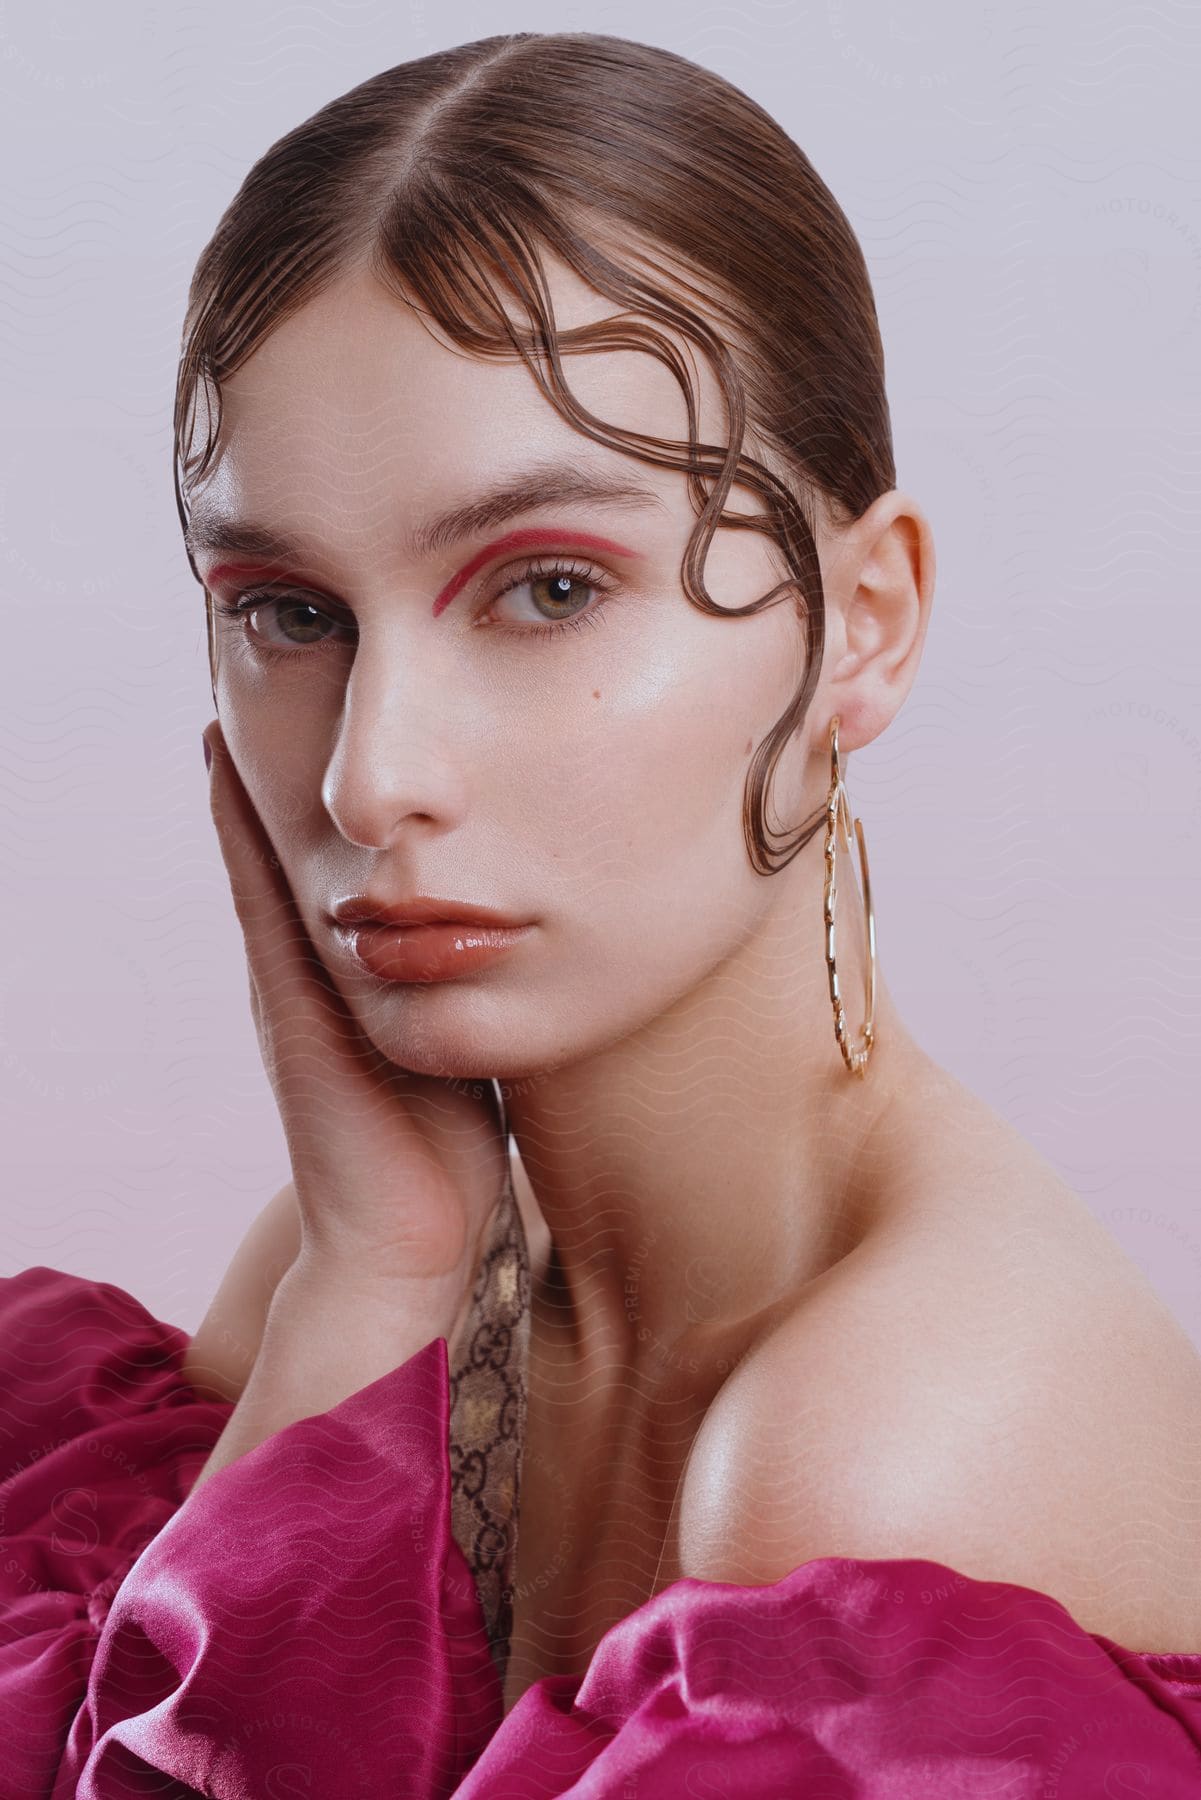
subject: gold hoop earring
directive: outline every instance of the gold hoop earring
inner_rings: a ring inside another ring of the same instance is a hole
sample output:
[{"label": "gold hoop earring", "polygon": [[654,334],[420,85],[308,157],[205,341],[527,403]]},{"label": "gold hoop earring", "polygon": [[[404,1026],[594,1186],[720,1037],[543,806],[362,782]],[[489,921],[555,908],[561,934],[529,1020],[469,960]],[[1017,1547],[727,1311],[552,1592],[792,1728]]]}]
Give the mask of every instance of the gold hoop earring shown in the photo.
[{"label": "gold hoop earring", "polygon": [[836,842],[840,824],[846,848],[850,852],[851,818],[850,805],[840,768],[837,732],[839,720],[836,714],[830,724],[831,778],[826,807],[825,870],[823,905],[829,991],[834,1014],[835,1034],[849,1073],[863,1077],[875,1039],[874,1022],[876,983],[876,940],[867,858],[861,820],[853,820],[862,880],[865,916],[866,984],[866,1012],[861,1045],[848,1043],[846,1015],[840,994],[835,954]]}]

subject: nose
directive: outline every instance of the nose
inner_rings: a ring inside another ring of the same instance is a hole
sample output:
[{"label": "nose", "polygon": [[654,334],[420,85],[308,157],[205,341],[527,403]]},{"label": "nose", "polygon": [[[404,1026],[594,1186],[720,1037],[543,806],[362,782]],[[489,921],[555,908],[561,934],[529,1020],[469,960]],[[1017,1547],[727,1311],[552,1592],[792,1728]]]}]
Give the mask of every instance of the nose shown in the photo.
[{"label": "nose", "polygon": [[322,783],[322,800],[330,817],[345,840],[367,848],[388,849],[413,822],[429,829],[450,830],[463,819],[466,796],[464,771],[453,745],[453,723],[447,707],[450,670],[441,683],[432,671],[414,675],[412,668],[400,668],[400,656],[386,654],[380,644],[370,648],[360,641],[346,687],[336,743]]}]

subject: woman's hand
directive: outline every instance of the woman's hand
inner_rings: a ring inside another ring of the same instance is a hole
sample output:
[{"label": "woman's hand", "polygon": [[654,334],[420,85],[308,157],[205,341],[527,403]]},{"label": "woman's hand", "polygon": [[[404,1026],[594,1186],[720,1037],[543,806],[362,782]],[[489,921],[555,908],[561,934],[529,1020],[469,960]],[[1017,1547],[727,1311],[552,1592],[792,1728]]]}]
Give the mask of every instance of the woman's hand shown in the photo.
[{"label": "woman's hand", "polygon": [[509,1158],[491,1081],[451,1082],[402,1069],[366,1041],[316,954],[267,833],[239,776],[217,720],[203,734],[212,752],[211,808],[245,940],[252,1013],[289,1148],[302,1239],[290,1292],[339,1291],[347,1304],[400,1295],[426,1320],[442,1320],[449,1340],[464,1316],[490,1221],[504,1191]]}]

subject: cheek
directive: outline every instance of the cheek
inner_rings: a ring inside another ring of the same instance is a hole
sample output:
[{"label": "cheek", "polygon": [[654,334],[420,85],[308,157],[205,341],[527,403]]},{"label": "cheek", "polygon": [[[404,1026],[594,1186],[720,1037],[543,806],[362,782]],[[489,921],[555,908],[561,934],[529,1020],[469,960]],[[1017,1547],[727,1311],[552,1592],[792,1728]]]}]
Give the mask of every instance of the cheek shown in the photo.
[{"label": "cheek", "polygon": [[219,651],[216,690],[218,716],[241,778],[264,823],[301,845],[314,833],[329,829],[319,796],[345,698],[350,662],[342,653],[314,654],[301,664],[262,662],[237,639]]},{"label": "cheek", "polygon": [[542,840],[564,882],[563,897],[569,904],[588,888],[618,907],[626,900],[649,899],[678,908],[699,881],[712,893],[741,873],[755,879],[746,856],[742,830],[743,794],[753,752],[787,704],[801,673],[783,653],[785,634],[767,617],[745,620],[709,619],[691,609],[693,619],[665,645],[642,644],[637,658],[621,658],[565,713],[543,714],[536,768],[528,766],[523,788],[539,797],[536,812],[547,832]]},{"label": "cheek", "polygon": [[222,716],[222,729],[240,781],[300,906],[310,884],[309,871],[323,841],[323,810],[318,799],[322,772],[318,753],[298,754],[303,741],[294,730],[288,735],[286,753],[281,754],[279,733],[272,727],[269,716],[253,709],[235,710]]},{"label": "cheek", "polygon": [[593,722],[561,759],[531,842],[530,870],[545,873],[549,931],[536,968],[539,984],[536,1030],[575,1055],[633,1032],[678,1002],[724,962],[754,926],[771,894],[749,864],[741,827],[748,740],[772,722],[741,701],[736,689],[705,663],[637,705],[602,694]]}]

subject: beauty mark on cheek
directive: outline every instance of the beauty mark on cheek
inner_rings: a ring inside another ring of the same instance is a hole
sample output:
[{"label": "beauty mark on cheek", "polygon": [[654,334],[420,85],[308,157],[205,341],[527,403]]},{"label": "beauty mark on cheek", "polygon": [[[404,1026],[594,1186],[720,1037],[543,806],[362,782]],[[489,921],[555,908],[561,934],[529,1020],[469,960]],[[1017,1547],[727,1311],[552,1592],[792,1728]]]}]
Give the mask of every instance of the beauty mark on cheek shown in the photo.
[{"label": "beauty mark on cheek", "polygon": [[546,548],[568,539],[579,546],[628,558],[638,558],[640,553],[601,536],[576,530],[545,527],[531,527],[513,531],[483,547],[453,576],[436,597],[431,613],[436,618],[447,607],[470,578],[486,561],[499,553],[523,549]]}]

